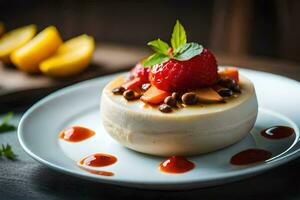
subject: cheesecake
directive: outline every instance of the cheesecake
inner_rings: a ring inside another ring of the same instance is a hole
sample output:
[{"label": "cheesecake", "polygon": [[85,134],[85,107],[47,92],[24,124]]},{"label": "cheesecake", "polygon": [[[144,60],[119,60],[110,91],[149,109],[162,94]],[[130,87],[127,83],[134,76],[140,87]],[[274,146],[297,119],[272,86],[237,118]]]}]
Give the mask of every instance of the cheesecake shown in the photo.
[{"label": "cheesecake", "polygon": [[238,69],[233,67],[219,67],[213,54],[207,49],[196,43],[187,43],[185,30],[178,20],[174,28],[171,40],[171,46],[159,39],[147,43],[156,52],[137,63],[130,72],[125,73],[111,81],[106,85],[102,92],[100,105],[101,119],[107,133],[116,141],[128,148],[142,153],[160,156],[181,156],[202,154],[220,149],[235,143],[249,134],[256,120],[258,109],[257,100],[253,83],[247,78],[239,73]]},{"label": "cheesecake", "polygon": [[141,100],[127,101],[123,96],[112,93],[112,90],[120,85],[120,82],[124,81],[126,74],[111,81],[103,90],[100,109],[102,122],[106,130],[110,136],[123,145],[129,148],[143,153],[162,156],[181,155],[195,155],[212,151],[228,146],[240,140],[246,136],[254,125],[257,116],[258,106],[254,87],[250,80],[243,76],[240,76],[241,93],[239,95],[230,97],[225,102],[207,103],[200,103],[196,105],[187,106],[183,108],[179,108],[174,112],[166,114],[158,110],[156,105],[149,105]]}]

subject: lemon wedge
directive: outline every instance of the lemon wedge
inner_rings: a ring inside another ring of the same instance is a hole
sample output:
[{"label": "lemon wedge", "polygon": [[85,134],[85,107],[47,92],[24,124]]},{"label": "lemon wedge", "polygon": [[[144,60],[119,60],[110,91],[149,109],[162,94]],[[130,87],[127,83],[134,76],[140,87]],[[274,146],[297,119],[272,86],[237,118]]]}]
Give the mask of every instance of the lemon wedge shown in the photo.
[{"label": "lemon wedge", "polygon": [[[12,52],[17,49],[21,47],[27,43],[33,38],[36,33],[37,29],[35,25],[30,25],[22,27],[13,30],[3,35],[0,39],[0,59],[4,62],[9,63],[10,61],[9,57]],[[0,31],[1,33],[1,28],[4,32],[4,26],[2,23],[2,28],[0,23]]]},{"label": "lemon wedge", "polygon": [[29,73],[34,73],[39,72],[39,63],[50,56],[54,54],[58,48],[62,43],[62,40],[57,30],[54,26],[49,26],[42,31],[32,39],[32,40],[22,47],[18,49],[11,54],[11,59],[12,61],[19,69]]},{"label": "lemon wedge", "polygon": [[78,74],[79,73],[88,67],[94,51],[95,46],[93,37],[86,35],[81,35],[67,41],[61,45],[55,54],[51,57],[47,59],[40,63],[40,70],[45,74],[54,77],[66,77]]}]

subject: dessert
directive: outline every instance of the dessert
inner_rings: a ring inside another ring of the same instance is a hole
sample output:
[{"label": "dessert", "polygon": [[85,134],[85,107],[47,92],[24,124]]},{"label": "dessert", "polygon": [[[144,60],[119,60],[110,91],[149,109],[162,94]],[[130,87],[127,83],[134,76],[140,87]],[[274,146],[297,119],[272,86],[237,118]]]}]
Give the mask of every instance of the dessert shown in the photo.
[{"label": "dessert", "polygon": [[254,87],[250,80],[240,74],[236,68],[230,67],[218,67],[214,55],[207,49],[196,43],[187,43],[186,34],[182,25],[177,21],[174,28],[171,41],[171,46],[159,39],[149,42],[148,45],[152,47],[155,53],[137,64],[131,71],[113,80],[107,84],[102,93],[101,104],[101,111],[102,121],[107,132],[116,140],[130,149],[149,154],[163,156],[171,156],[194,155],[213,151],[230,145],[238,141],[248,134],[255,122],[258,110],[257,100]]}]

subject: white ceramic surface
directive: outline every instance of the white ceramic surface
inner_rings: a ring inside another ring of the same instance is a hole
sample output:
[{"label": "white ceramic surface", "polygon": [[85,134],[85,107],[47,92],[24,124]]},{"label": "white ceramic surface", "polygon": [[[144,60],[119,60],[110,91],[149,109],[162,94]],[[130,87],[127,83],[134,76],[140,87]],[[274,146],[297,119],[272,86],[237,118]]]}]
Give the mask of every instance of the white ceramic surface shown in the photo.
[{"label": "white ceramic surface", "polygon": [[[267,73],[241,69],[240,72],[252,80],[255,86],[259,105],[259,112],[257,121],[249,136],[234,145],[211,153],[188,158],[196,164],[195,170],[182,174],[168,174],[158,171],[158,165],[165,158],[145,155],[128,149],[122,146],[109,137],[101,124],[98,107],[101,91],[107,82],[118,75],[106,76],[74,85],[61,90],[50,95],[37,103],[25,113],[19,125],[18,133],[19,141],[26,152],[36,160],[56,170],[90,180],[133,187],[157,189],[185,189],[202,187],[226,183],[254,175],[284,163],[299,156],[299,145],[300,105],[300,86],[299,82],[280,76]],[[113,154],[118,158],[118,163],[99,169],[115,172],[114,176],[108,177],[91,174],[79,168],[76,163],[79,159],[97,152]],[[271,151],[274,156],[266,162],[244,167],[233,166],[229,164],[231,156],[245,149],[254,147],[261,148]],[[96,131],[96,135],[88,140],[78,143],[69,143],[58,139],[59,130],[72,125],[83,125]],[[296,134],[289,138],[278,140],[269,140],[259,135],[259,131],[274,125],[286,125],[295,129]]]}]

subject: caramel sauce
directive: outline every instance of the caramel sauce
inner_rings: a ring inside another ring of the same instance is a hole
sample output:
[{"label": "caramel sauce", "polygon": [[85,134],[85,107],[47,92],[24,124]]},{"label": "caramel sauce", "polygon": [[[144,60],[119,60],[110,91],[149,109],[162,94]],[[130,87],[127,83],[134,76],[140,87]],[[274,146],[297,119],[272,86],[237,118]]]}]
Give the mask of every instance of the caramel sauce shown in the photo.
[{"label": "caramel sauce", "polygon": [[80,167],[80,168],[90,173],[103,176],[112,176],[115,174],[113,172],[105,171],[101,171],[90,169],[85,168],[81,166]]},{"label": "caramel sauce", "polygon": [[231,158],[230,163],[234,165],[247,165],[265,161],[271,158],[272,157],[272,153],[268,151],[261,149],[247,149],[236,154]]},{"label": "caramel sauce", "polygon": [[96,153],[96,154],[91,155],[84,158],[79,161],[80,164],[83,165],[94,167],[102,167],[114,164],[117,160],[117,158],[115,156],[107,154]]},{"label": "caramel sauce", "polygon": [[87,139],[95,135],[95,132],[87,128],[78,126],[75,126],[67,128],[61,132],[59,137],[64,140],[70,142],[79,142]]},{"label": "caramel sauce", "polygon": [[[112,176],[115,174],[113,172],[98,170],[90,169],[83,166],[98,167],[102,167],[111,165],[117,162],[117,158],[113,155],[98,153],[86,157],[82,159],[78,162],[79,167],[84,170],[90,173],[103,176]],[[266,161],[272,157],[272,153],[266,150],[252,148],[254,149],[247,149],[238,153],[231,157],[230,162],[232,165],[236,165],[240,166],[253,164]],[[172,156],[160,163],[159,168],[162,172],[175,174],[184,173],[189,171],[195,168],[195,164],[184,157],[180,156]],[[60,134],[60,138],[67,141],[72,142],[78,142],[87,139],[95,134],[95,132],[87,128],[82,127],[78,126],[75,126],[64,129]],[[268,128],[261,131],[261,135],[269,139],[279,139],[288,137],[296,133],[293,128],[285,126],[274,126],[269,128]]]},{"label": "caramel sauce", "polygon": [[183,157],[179,156],[173,156],[169,158],[161,163],[159,167],[161,171],[168,173],[184,173],[191,170],[195,167],[195,164],[192,162]]},{"label": "caramel sauce", "polygon": [[261,135],[269,139],[280,139],[288,137],[294,134],[295,133],[294,129],[286,126],[275,126],[268,128],[262,131],[261,130]]}]

